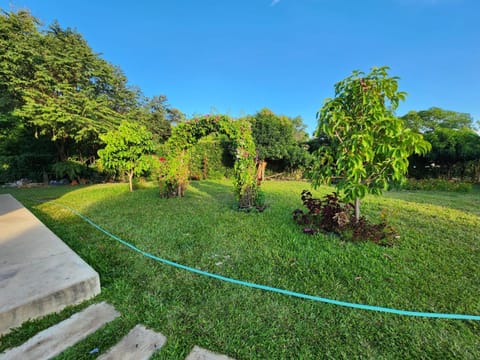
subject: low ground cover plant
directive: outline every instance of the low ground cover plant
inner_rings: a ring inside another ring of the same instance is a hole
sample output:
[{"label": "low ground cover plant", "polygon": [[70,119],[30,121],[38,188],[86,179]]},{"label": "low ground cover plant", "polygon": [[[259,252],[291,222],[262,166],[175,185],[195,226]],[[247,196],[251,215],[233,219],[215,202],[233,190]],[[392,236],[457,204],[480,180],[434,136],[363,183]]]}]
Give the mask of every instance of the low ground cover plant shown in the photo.
[{"label": "low ground cover plant", "polygon": [[382,245],[393,245],[393,241],[397,236],[394,230],[384,221],[376,224],[372,223],[363,215],[357,220],[355,217],[354,204],[342,202],[336,192],[326,195],[322,198],[314,198],[311,192],[307,190],[303,190],[301,196],[302,201],[307,210],[297,209],[293,211],[293,218],[295,222],[303,227],[304,233],[313,235],[319,232],[328,233],[334,233],[338,235],[343,239],[349,241],[370,241]]}]

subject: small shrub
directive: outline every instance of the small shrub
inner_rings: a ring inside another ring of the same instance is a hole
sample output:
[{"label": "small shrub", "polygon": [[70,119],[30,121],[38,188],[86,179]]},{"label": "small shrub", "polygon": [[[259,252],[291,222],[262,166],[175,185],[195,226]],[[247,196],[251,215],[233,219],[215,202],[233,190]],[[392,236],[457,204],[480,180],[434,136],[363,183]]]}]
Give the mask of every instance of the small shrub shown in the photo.
[{"label": "small shrub", "polygon": [[87,171],[87,166],[81,162],[73,159],[69,159],[66,161],[58,162],[53,165],[52,168],[57,178],[62,179],[60,178],[68,177],[70,181],[77,180],[79,181],[81,177],[85,175]]},{"label": "small shrub", "polygon": [[239,211],[244,212],[263,212],[267,207],[265,200],[265,193],[259,188],[252,189],[250,187],[240,198],[238,206],[236,204],[233,208]]},{"label": "small shrub", "polygon": [[302,203],[307,209],[307,213],[300,209],[296,209],[293,213],[293,218],[295,222],[303,227],[304,233],[313,235],[319,232],[326,233],[334,233],[338,235],[343,239],[349,241],[370,241],[382,245],[393,245],[393,240],[396,235],[392,228],[388,226],[384,221],[377,224],[370,223],[363,215],[357,222],[354,213],[354,206],[349,203],[342,203],[336,193],[329,194],[321,199],[313,197],[310,191],[304,190],[301,195]]}]

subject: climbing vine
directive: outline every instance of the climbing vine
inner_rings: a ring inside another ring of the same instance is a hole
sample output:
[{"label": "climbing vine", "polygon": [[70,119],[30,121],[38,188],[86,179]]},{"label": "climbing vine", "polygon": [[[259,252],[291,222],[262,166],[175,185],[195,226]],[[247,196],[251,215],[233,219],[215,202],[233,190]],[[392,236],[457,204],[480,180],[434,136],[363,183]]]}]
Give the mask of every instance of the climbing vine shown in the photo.
[{"label": "climbing vine", "polygon": [[249,122],[242,120],[233,120],[224,115],[206,115],[177,125],[173,130],[165,148],[165,156],[159,159],[161,163],[159,183],[160,187],[160,195],[164,197],[183,196],[188,185],[189,171],[188,166],[190,153],[189,149],[193,147],[200,139],[212,133],[218,133],[226,135],[232,142],[236,149],[234,169],[234,181],[235,195],[239,203],[239,208],[249,208],[255,206],[258,191],[255,177],[256,167],[256,151]]}]

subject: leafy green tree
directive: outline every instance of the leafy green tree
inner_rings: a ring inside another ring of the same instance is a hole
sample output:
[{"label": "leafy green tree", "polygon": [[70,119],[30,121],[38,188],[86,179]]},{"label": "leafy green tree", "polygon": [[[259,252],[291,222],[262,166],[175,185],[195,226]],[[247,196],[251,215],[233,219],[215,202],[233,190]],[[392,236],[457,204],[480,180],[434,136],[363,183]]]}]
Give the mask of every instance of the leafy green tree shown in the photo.
[{"label": "leafy green tree", "polygon": [[463,113],[442,109],[437,107],[433,107],[427,110],[415,111],[411,111],[402,117],[406,124],[406,126],[416,131],[423,133],[434,131],[438,128],[444,128],[458,130],[463,128],[474,129],[474,122],[472,116],[467,113]]},{"label": "leafy green tree", "polygon": [[170,106],[167,101],[167,97],[164,95],[160,95],[144,99],[143,103],[137,108],[137,114],[132,117],[135,119],[147,128],[152,133],[154,142],[159,143],[163,143],[171,136],[172,126],[184,121],[186,116],[179,110]]},{"label": "leafy green tree", "polygon": [[475,181],[479,178],[480,150],[480,137],[475,131],[473,117],[469,114],[446,110],[437,107],[433,107],[427,110],[411,111],[402,117],[411,129],[424,134],[425,139],[431,143],[432,149],[429,153],[423,156],[411,156],[409,173],[416,177],[445,177],[449,179],[453,177],[469,177]]},{"label": "leafy green tree", "polygon": [[57,145],[59,161],[65,161],[68,156],[66,148],[69,142],[80,143],[85,140],[97,137],[99,133],[115,128],[123,118],[122,112],[126,111],[118,98],[122,92],[126,92],[125,87],[126,79],[119,70],[95,55],[81,35],[69,29],[64,30],[55,22],[43,38],[43,53],[35,69],[35,79],[22,91],[23,105],[15,110],[14,114],[23,118],[38,129],[38,134],[47,136]]},{"label": "leafy green tree", "polygon": [[153,153],[154,145],[152,141],[152,135],[144,126],[134,123],[123,121],[117,130],[111,131],[105,134],[100,135],[101,140],[106,144],[105,148],[98,151],[101,163],[103,167],[117,172],[126,174],[128,177],[130,191],[133,191],[133,177],[141,175],[144,172],[149,170],[151,165],[151,159],[145,155]]},{"label": "leafy green tree", "polygon": [[400,101],[405,99],[406,93],[398,91],[398,78],[388,76],[388,67],[374,67],[369,74],[356,70],[350,76],[335,84],[335,98],[327,99],[317,115],[318,125],[315,136],[326,138],[326,142],[320,146],[316,153],[317,159],[311,173],[314,187],[336,178],[337,189],[343,192],[347,201],[355,200],[355,218],[360,219],[360,201],[367,193],[380,194],[387,188],[389,183],[403,181],[408,168],[408,157],[413,153],[426,153],[430,146],[428,142],[424,141],[421,135],[405,127],[404,121],[396,117],[394,112]]},{"label": "leafy green tree", "polygon": [[24,130],[33,134],[32,129],[25,129],[20,118],[14,115],[14,110],[23,105],[22,91],[33,79],[35,66],[39,56],[39,44],[41,36],[37,29],[39,21],[24,10],[17,13],[9,13],[1,11],[0,14],[0,142],[12,140],[12,135],[23,135]]},{"label": "leafy green tree", "polygon": [[302,117],[301,116],[297,116],[293,118],[290,118],[291,123],[292,121],[294,135],[293,133],[293,135],[295,142],[300,143],[304,143],[308,141],[309,140],[309,136],[307,132],[306,131],[307,126],[303,121]]},{"label": "leafy green tree", "polygon": [[26,11],[4,13],[0,14],[0,136],[15,127],[22,129],[36,138],[47,137],[56,145],[58,161],[66,161],[70,154],[69,149],[78,154],[81,150],[95,154],[99,144],[98,134],[116,128],[122,119],[137,106],[136,93],[126,86],[126,78],[120,69],[110,64],[95,54],[80,34],[68,28],[63,30],[56,21],[44,31],[39,31],[39,21]]},{"label": "leafy green tree", "polygon": [[268,109],[264,108],[251,117],[249,119],[252,125],[252,133],[257,151],[258,157],[258,163],[257,178],[260,182],[264,179],[266,166],[269,161],[285,159],[288,158],[290,149],[295,143],[296,125],[298,129],[298,118],[295,125],[290,118],[284,116],[278,116]]},{"label": "leafy green tree", "polygon": [[[467,168],[474,162],[478,163],[480,160],[480,136],[473,130],[466,128],[462,128],[457,130],[449,128],[438,128],[423,135],[431,143],[432,149],[425,157],[430,169],[434,170],[432,175],[440,176],[444,176],[449,179],[454,176],[458,176],[464,178],[467,174]],[[478,166],[473,166],[473,173],[468,175],[476,182],[479,177],[478,170]]]}]

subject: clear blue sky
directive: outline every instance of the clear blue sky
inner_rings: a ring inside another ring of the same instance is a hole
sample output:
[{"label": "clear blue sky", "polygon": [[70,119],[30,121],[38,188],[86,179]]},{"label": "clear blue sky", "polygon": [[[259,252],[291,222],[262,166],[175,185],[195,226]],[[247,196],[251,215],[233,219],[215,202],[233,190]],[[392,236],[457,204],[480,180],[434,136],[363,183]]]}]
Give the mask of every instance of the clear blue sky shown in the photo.
[{"label": "clear blue sky", "polygon": [[84,36],[92,48],[107,60],[123,69],[131,84],[139,87],[149,96],[165,94],[171,104],[187,114],[217,112],[238,116],[255,112],[265,106],[278,113],[290,116],[301,115],[311,134],[316,124],[315,115],[326,97],[333,96],[333,85],[356,69],[367,71],[373,66],[389,65],[392,74],[400,77],[400,89],[410,94],[398,110],[398,115],[435,106],[472,114],[476,121],[480,119],[480,0],[198,0],[142,0],[134,1],[112,0],[82,1],[52,0],[0,0],[3,10],[27,8],[47,25],[56,18],[63,27],[73,27]]}]

